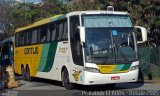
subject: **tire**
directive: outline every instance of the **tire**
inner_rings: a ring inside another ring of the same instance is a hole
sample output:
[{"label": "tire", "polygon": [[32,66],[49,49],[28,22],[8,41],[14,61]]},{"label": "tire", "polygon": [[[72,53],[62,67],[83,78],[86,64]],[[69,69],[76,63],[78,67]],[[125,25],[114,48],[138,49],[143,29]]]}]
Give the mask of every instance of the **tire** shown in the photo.
[{"label": "tire", "polygon": [[30,70],[28,66],[26,66],[26,81],[31,81]]},{"label": "tire", "polygon": [[24,80],[26,80],[26,72],[24,68],[24,66],[21,67],[21,73],[23,81]]},{"label": "tire", "polygon": [[65,88],[69,90],[74,89],[74,87],[72,83],[71,83],[69,79],[69,75],[67,69],[64,69],[63,73],[62,71],[62,84]]}]

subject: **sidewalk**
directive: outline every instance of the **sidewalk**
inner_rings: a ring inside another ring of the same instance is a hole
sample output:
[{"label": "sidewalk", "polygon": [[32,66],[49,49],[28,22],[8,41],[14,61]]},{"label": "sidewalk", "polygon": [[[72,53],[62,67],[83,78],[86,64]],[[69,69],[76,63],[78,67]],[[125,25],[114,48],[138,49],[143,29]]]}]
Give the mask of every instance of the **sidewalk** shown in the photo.
[{"label": "sidewalk", "polygon": [[139,80],[138,82],[151,83],[156,84],[160,84],[160,79],[146,80],[148,79],[144,80]]},{"label": "sidewalk", "polygon": [[158,80],[159,79],[155,80],[144,80],[145,83],[149,83],[160,84],[160,79]]}]

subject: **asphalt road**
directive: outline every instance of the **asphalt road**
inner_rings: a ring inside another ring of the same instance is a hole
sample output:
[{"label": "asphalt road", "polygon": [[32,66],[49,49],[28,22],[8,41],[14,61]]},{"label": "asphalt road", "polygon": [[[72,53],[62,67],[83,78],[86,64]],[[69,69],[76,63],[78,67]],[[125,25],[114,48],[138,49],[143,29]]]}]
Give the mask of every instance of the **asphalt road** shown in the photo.
[{"label": "asphalt road", "polygon": [[158,83],[143,83],[145,82],[137,83],[125,83],[117,84],[116,86],[112,87],[106,86],[108,85],[90,86],[85,86],[77,85],[74,90],[67,90],[63,87],[61,86],[61,82],[54,81],[50,80],[34,78],[33,81],[30,82],[22,80],[19,80],[19,87],[11,89],[4,90],[1,94],[3,96],[160,96],[160,84]]}]

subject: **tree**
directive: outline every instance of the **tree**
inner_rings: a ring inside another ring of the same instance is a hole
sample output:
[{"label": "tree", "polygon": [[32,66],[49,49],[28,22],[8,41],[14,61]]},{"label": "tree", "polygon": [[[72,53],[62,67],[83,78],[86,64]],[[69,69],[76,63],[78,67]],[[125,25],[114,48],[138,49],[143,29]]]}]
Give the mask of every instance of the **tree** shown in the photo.
[{"label": "tree", "polygon": [[7,2],[3,0],[0,0],[0,14],[1,12],[0,19],[0,29],[1,33],[0,38],[2,40],[12,34],[13,34],[13,29],[12,31],[13,26],[12,21],[13,21],[12,16],[12,12],[13,14],[14,7],[13,3],[8,0]]},{"label": "tree", "polygon": [[67,5],[69,6],[68,9],[69,13],[71,11],[78,11],[91,10],[100,10],[101,9],[101,5],[98,4],[100,4],[98,0],[73,0],[72,2]]},{"label": "tree", "polygon": [[[66,9],[68,9],[64,7],[66,7],[65,4],[64,4],[61,2],[57,0],[43,0],[43,2],[38,4],[29,3],[27,2],[19,3],[16,5],[16,9],[13,13],[13,17],[15,20],[14,24],[15,24],[16,28],[23,27],[28,25],[32,23],[42,19],[45,18],[58,14],[66,13]],[[18,22],[20,23],[15,23],[17,22]]]},{"label": "tree", "polygon": [[[107,10],[107,6],[111,5],[114,6],[115,10],[118,11],[128,11],[133,19],[135,25],[138,25],[146,27],[153,34],[153,31],[155,34],[159,33],[160,35],[160,19],[159,15],[160,13],[160,9],[159,4],[160,6],[160,1],[158,0],[115,0],[42,0],[42,2],[38,4],[28,3],[22,3],[16,4],[16,10],[14,10],[13,14],[12,18],[13,17],[14,22],[12,23],[14,27],[15,28],[25,26],[39,20],[58,14],[64,14],[73,11],[93,10]],[[158,36],[158,39],[154,42],[160,42],[160,36]],[[152,35],[153,38],[155,35]],[[18,22],[20,23],[15,23]]]},{"label": "tree", "polygon": [[[37,11],[35,4],[31,3],[20,3],[16,4],[16,9],[13,13],[12,15],[14,19],[14,23],[17,29],[17,27],[22,27],[34,22],[38,17],[39,11],[38,9]],[[18,22],[20,23],[15,23]]]},{"label": "tree", "polygon": [[[68,0],[42,0],[43,1],[43,6],[45,6],[45,8],[44,7],[43,8],[47,12],[49,11],[49,13],[52,13],[52,16],[53,14],[63,14],[68,12],[68,3],[67,2],[68,2]],[[50,5],[48,6],[48,5]],[[50,6],[50,7],[49,6]],[[48,7],[48,8],[47,8]],[[49,9],[49,10],[48,10]]]}]

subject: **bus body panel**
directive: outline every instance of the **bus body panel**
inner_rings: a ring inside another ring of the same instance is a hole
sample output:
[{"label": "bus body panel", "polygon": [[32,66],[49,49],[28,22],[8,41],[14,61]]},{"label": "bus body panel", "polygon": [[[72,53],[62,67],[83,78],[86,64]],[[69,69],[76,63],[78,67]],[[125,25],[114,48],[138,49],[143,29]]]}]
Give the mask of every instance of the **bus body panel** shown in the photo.
[{"label": "bus body panel", "polygon": [[62,43],[67,41],[62,41],[64,42],[59,42],[57,45],[56,52],[54,58],[54,62],[50,62],[54,65],[53,66],[50,70],[49,72],[44,72],[38,71],[36,75],[36,77],[44,78],[49,79],[57,80],[60,81],[61,79],[61,70],[63,66],[67,66],[68,67],[69,62],[70,64],[69,60],[70,62],[69,57],[69,50],[68,43],[64,44]]},{"label": "bus body panel", "polygon": [[74,76],[73,76],[75,71],[73,70],[76,70],[75,64],[73,64],[71,57],[71,56],[70,53],[71,55],[69,44],[65,42],[67,41],[62,41],[64,42],[60,42],[58,43],[56,52],[54,61],[53,63],[52,61],[53,65],[52,69],[48,72],[44,72],[38,71],[35,77],[44,78],[48,79],[53,80],[61,81],[62,72],[62,68],[65,67],[66,67],[69,73],[70,82],[74,83],[78,83],[75,80]]}]

